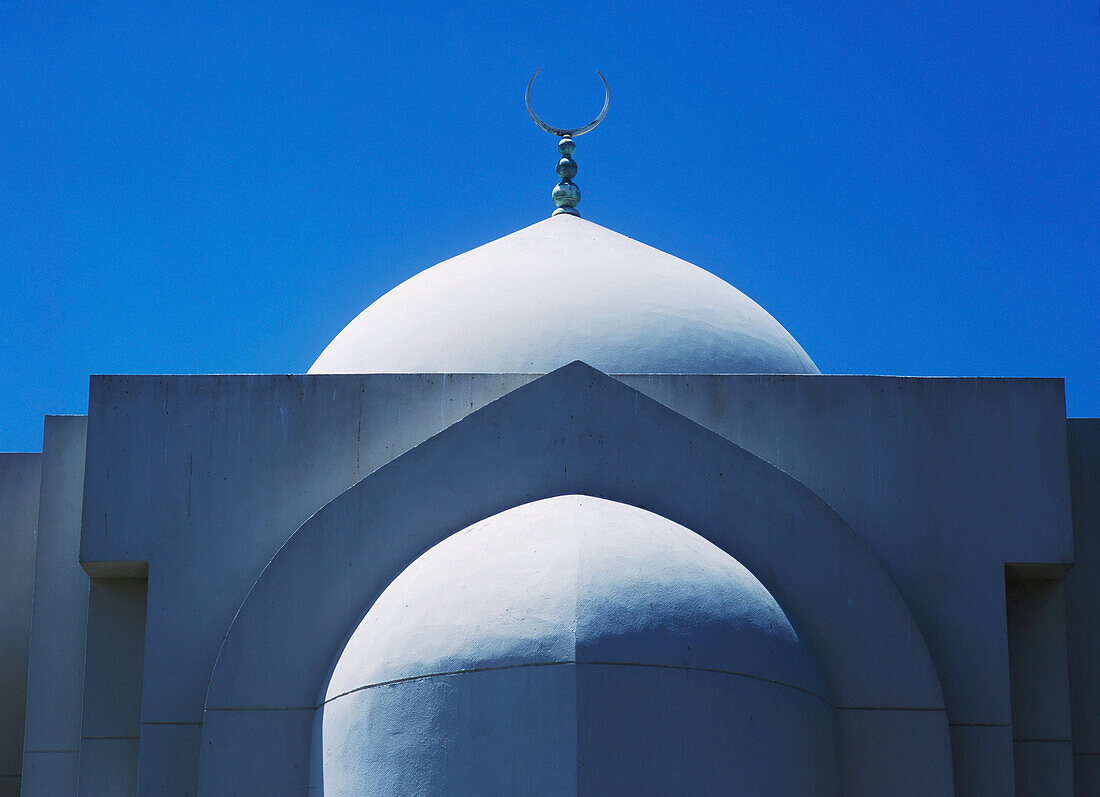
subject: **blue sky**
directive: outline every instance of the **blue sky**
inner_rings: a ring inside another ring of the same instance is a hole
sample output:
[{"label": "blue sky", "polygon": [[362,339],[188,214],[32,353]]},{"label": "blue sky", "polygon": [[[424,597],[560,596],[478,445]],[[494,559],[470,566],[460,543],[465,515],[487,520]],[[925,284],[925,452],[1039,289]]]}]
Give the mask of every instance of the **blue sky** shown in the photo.
[{"label": "blue sky", "polygon": [[1093,2],[618,3],[36,3],[1,0],[0,5],[0,450],[39,450],[42,414],[85,413],[91,373],[303,372],[346,323],[382,292],[438,261],[540,220],[550,212],[556,142],[530,123],[523,106],[523,87],[539,67],[532,100],[550,124],[579,127],[596,113],[602,98],[597,68],[612,85],[611,112],[601,128],[577,141],[583,216],[709,269],[752,296],[786,326],[826,373],[1064,377],[1070,416],[1100,416],[1098,311],[1100,252],[1100,4]]}]

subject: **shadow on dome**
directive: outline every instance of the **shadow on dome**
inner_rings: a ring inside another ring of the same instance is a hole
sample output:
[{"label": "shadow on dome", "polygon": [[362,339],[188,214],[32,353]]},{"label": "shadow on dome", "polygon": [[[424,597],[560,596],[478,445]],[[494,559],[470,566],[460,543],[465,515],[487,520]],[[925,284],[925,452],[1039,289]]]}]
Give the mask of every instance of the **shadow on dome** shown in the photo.
[{"label": "shadow on dome", "polygon": [[827,794],[839,790],[837,735],[818,664],[770,592],[734,558],[694,532],[647,510],[590,496],[566,495],[517,506],[461,530],[424,553],[391,582],[352,633],[333,670],[316,730],[325,794],[712,793]]}]

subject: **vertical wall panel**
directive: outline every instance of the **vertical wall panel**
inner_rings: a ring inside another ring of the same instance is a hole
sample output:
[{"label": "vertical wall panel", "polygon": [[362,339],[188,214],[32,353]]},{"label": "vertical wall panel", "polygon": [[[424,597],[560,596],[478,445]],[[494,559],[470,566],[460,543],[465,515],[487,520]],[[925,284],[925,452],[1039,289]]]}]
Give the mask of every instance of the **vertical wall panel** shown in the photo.
[{"label": "vertical wall panel", "polygon": [[84,695],[79,781],[81,795],[117,795],[136,794],[141,717],[142,674],[146,611],[147,581],[143,579],[108,578],[92,580],[89,598],[87,655],[85,664]]},{"label": "vertical wall panel", "polygon": [[1049,797],[1073,794],[1073,774],[1068,673],[1065,638],[1064,588],[1061,581],[1034,580],[1018,581],[1009,580],[1006,584],[1006,601],[1012,705],[1012,721],[1016,794]]},{"label": "vertical wall panel", "polygon": [[1074,419],[1067,422],[1069,461],[1075,546],[1075,564],[1065,580],[1067,624],[1072,711],[1075,793],[1083,796],[1100,794],[1100,623],[1096,622],[1100,614],[1100,419]]},{"label": "vertical wall panel", "polygon": [[41,495],[39,511],[33,609],[29,655],[26,726],[24,736],[22,797],[45,797],[76,794],[77,787],[84,656],[89,580],[78,560],[83,489],[87,419],[82,416],[48,416],[45,421]]},{"label": "vertical wall panel", "polygon": [[35,543],[41,472],[41,454],[0,454],[0,608],[0,750],[0,797],[19,795],[20,787],[29,639],[33,588]]}]

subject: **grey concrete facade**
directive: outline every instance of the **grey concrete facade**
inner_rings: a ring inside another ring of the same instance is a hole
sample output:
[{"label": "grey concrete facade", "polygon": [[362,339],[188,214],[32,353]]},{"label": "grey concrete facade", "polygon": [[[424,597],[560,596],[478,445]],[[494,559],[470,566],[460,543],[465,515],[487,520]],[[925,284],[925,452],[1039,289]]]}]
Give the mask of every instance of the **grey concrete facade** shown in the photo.
[{"label": "grey concrete facade", "polygon": [[727,390],[713,389],[722,377],[628,377],[628,383],[740,444],[799,479],[838,510],[880,558],[903,595],[927,639],[947,696],[957,785],[961,793],[994,794],[1012,792],[1013,739],[1005,616],[1005,567],[1006,563],[1050,564],[1061,575],[1072,561],[1073,548],[1066,467],[1064,399],[1060,380],[1010,380],[825,377],[818,383],[790,377],[735,378]]},{"label": "grey concrete facade", "polygon": [[1074,782],[1079,796],[1100,794],[1100,625],[1095,621],[1100,614],[1100,477],[1100,419],[1075,419],[1068,422],[1069,459],[1076,546],[1076,561],[1065,581],[1066,619],[1069,659]]},{"label": "grey concrete facade", "polygon": [[[516,390],[452,426],[364,479],[312,517],[280,551],[258,580],[225,639],[207,694],[207,717],[216,717],[217,736],[204,732],[202,784],[212,793],[231,792],[264,775],[264,790],[291,783],[288,793],[304,788],[303,776],[261,752],[267,748],[307,750],[308,740],[294,714],[310,715],[324,686],[317,674],[327,672],[349,627],[384,586],[420,552],[480,518],[513,506],[559,494],[581,493],[640,506],[690,528],[736,558],[762,581],[798,627],[805,630],[827,673],[847,746],[843,752],[846,781],[871,786],[866,792],[907,790],[913,782],[932,794],[949,787],[951,763],[942,692],[923,639],[889,579],[844,521],[805,487],[753,455],[620,383],[577,363]],[[282,667],[257,676],[256,665],[266,657],[263,640],[275,626],[289,634]],[[881,747],[875,716],[885,713],[908,743]],[[254,728],[248,740],[232,726]],[[222,734],[237,741],[231,747],[217,742]]]},{"label": "grey concrete facade", "polygon": [[447,536],[502,510],[545,497],[575,493],[622,501],[679,522],[735,556],[763,583],[810,640],[825,669],[839,726],[843,793],[1090,794],[1100,788],[1100,635],[1093,606],[1100,576],[1100,512],[1097,508],[1100,428],[1095,421],[1070,421],[1068,438],[1061,381],[1042,379],[942,379],[801,375],[606,375],[576,364],[551,374],[95,377],[85,419],[49,418],[42,455],[0,455],[0,518],[4,529],[5,607],[34,603],[33,626],[11,627],[30,662],[26,724],[20,720],[12,775],[23,774],[25,794],[303,794],[311,783],[318,706],[341,647],[380,591],[414,559]]},{"label": "grey concrete facade", "polygon": [[0,795],[17,795],[20,791],[28,661],[33,589],[33,574],[42,462],[41,454],[0,454]]},{"label": "grey concrete facade", "polygon": [[24,733],[23,786],[25,793],[74,794],[78,782],[85,646],[89,580],[79,562],[80,519],[82,509],[87,418],[80,416],[52,416],[45,419],[39,537],[34,568],[34,608],[29,650],[30,672],[27,687],[27,719]]}]

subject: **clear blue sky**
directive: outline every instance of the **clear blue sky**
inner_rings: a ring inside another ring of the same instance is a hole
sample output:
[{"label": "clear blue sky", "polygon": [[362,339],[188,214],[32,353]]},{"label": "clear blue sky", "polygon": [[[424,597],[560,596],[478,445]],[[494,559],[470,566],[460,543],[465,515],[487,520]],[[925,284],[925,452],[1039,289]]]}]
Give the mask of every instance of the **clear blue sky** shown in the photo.
[{"label": "clear blue sky", "polygon": [[1098,316],[1100,249],[1100,3],[1088,2],[614,3],[67,3],[0,1],[0,450],[39,450],[42,414],[86,413],[90,373],[303,372],[344,324],[378,295],[427,266],[539,220],[549,214],[556,142],[531,124],[523,107],[523,89],[534,69],[543,68],[532,94],[538,111],[553,124],[579,127],[595,114],[603,97],[594,69],[608,76],[612,109],[601,128],[577,141],[581,210],[587,218],[712,270],[753,297],[785,325],[826,373],[1063,376],[1070,416],[1100,415]]}]

